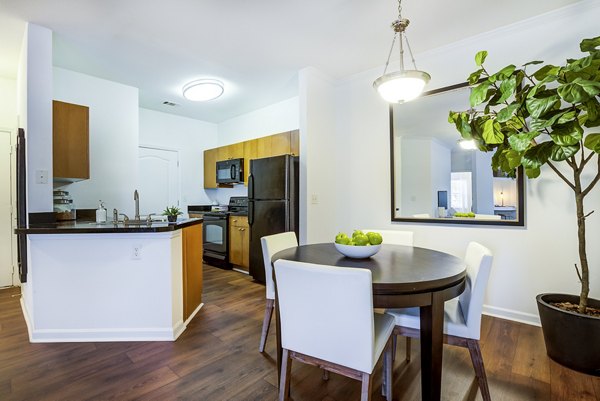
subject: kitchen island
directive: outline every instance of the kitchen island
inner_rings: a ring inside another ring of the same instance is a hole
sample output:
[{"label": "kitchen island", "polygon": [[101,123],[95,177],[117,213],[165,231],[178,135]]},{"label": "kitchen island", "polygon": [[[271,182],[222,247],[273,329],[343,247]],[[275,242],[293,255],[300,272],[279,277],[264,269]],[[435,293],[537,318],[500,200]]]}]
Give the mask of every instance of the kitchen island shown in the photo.
[{"label": "kitchen island", "polygon": [[100,224],[79,222],[30,226],[16,230],[17,234],[27,234],[27,281],[23,283],[21,303],[31,342],[116,341],[174,341],[185,329],[187,324],[201,307],[202,275],[202,219],[189,219],[173,223],[153,222],[149,224]]}]

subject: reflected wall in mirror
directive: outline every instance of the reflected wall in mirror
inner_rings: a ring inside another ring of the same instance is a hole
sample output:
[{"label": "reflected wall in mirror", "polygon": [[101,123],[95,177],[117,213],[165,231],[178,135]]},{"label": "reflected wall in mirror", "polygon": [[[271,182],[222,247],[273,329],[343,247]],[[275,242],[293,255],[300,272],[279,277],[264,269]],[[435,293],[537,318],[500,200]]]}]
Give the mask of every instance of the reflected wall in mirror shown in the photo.
[{"label": "reflected wall in mirror", "polygon": [[511,178],[492,170],[491,165],[492,152],[482,152],[476,149],[463,149],[459,143],[460,135],[453,124],[448,122],[448,111],[460,111],[469,108],[470,87],[465,83],[426,92],[418,99],[407,103],[390,105],[392,221],[399,221],[470,224],[511,225],[524,226],[524,204],[523,175],[521,170],[517,170],[517,178]]}]

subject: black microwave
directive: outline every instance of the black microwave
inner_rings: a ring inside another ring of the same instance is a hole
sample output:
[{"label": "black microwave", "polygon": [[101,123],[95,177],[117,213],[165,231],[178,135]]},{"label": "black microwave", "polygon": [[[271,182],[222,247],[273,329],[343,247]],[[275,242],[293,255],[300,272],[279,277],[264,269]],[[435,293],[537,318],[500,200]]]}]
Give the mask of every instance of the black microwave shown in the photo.
[{"label": "black microwave", "polygon": [[220,161],[217,161],[216,166],[216,182],[219,183],[229,184],[236,183],[243,183],[244,179],[243,168],[244,160],[242,157],[237,159],[233,159]]}]

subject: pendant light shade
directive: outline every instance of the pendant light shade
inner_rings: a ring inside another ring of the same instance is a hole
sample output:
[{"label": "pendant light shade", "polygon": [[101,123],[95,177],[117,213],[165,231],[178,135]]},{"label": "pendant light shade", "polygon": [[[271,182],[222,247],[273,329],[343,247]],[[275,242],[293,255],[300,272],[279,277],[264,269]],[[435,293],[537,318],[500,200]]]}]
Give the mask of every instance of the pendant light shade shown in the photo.
[{"label": "pendant light shade", "polygon": [[[392,23],[392,28],[395,33],[387,60],[385,66],[383,75],[374,81],[373,85],[383,99],[391,103],[402,103],[407,102],[416,98],[423,92],[425,86],[431,78],[429,74],[423,71],[418,70],[407,38],[405,32],[410,20],[401,18],[401,0],[398,3],[398,19]],[[398,38],[399,45],[400,60],[400,70],[386,74],[395,43]],[[404,43],[405,41],[413,64],[414,70],[406,70],[404,67]]]}]

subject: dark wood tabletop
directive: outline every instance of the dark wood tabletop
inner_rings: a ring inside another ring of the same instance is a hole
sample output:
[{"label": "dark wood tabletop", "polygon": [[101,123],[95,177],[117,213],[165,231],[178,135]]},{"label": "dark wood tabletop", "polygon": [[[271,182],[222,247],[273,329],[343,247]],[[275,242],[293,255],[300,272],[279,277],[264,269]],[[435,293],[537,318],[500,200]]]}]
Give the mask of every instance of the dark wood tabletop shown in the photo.
[{"label": "dark wood tabletop", "polygon": [[[283,259],[301,262],[352,268],[363,268],[371,270],[373,285],[373,306],[380,308],[420,307],[421,332],[422,400],[441,400],[441,379],[444,302],[459,295],[465,288],[466,264],[462,259],[445,253],[425,248],[383,244],[380,251],[370,258],[356,259],[346,257],[337,251],[333,243],[320,243],[300,246],[284,250],[273,255],[272,261]],[[279,320],[277,321],[278,369],[280,368],[281,352]]]}]

